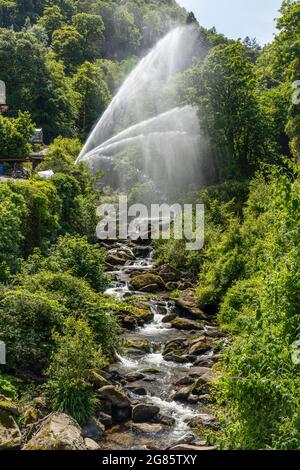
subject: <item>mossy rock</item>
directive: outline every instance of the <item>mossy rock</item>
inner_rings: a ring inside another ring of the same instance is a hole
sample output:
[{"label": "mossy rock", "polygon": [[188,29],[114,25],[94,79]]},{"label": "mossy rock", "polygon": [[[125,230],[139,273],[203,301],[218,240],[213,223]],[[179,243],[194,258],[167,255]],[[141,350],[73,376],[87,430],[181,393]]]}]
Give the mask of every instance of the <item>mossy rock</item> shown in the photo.
[{"label": "mossy rock", "polygon": [[204,325],[200,322],[178,317],[171,321],[171,326],[174,328],[181,330],[185,330],[189,331],[196,330],[202,330]]},{"label": "mossy rock", "polygon": [[19,428],[14,419],[8,411],[0,410],[0,450],[11,450],[19,448],[21,445],[21,433]]},{"label": "mossy rock", "polygon": [[87,450],[81,433],[81,428],[75,420],[69,416],[63,413],[52,413],[42,424],[42,425],[37,432],[23,448],[23,450]]},{"label": "mossy rock", "polygon": [[23,422],[25,426],[36,423],[42,416],[42,414],[39,410],[32,406],[28,406],[25,410],[23,414]]},{"label": "mossy rock", "polygon": [[151,348],[150,344],[146,341],[141,340],[137,339],[133,339],[135,340],[130,340],[127,344],[127,351],[129,350],[132,352],[151,353]]},{"label": "mossy rock", "polygon": [[3,396],[0,396],[0,411],[2,410],[7,412],[10,414],[17,416],[20,414],[19,411],[18,406],[10,399]]},{"label": "mossy rock", "polygon": [[137,291],[144,292],[155,292],[166,289],[165,288],[165,284],[163,280],[160,276],[154,274],[146,273],[147,274],[142,274],[134,277],[131,279],[130,284],[131,288]]}]

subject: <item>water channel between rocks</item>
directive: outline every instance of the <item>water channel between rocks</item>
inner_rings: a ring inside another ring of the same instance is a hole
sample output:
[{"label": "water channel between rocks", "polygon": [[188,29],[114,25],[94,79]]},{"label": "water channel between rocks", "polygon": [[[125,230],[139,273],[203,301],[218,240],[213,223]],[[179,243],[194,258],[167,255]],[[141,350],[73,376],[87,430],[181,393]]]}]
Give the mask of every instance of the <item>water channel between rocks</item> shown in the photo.
[{"label": "water channel between rocks", "polygon": [[[195,331],[185,331],[172,328],[171,324],[165,322],[164,317],[176,311],[175,303],[166,294],[149,296],[147,302],[153,314],[153,320],[134,331],[125,331],[124,337],[132,342],[143,341],[150,345],[150,349],[143,353],[129,350],[123,355],[118,355],[118,362],[112,366],[111,370],[123,377],[133,372],[144,374],[142,384],[146,391],[146,395],[135,394],[132,390],[125,389],[133,403],[144,403],[157,406],[160,410],[160,415],[165,417],[169,422],[173,421],[173,425],[158,425],[143,429],[137,428],[130,422],[114,426],[107,434],[102,446],[107,449],[164,449],[181,444],[204,445],[191,429],[190,424],[191,420],[198,418],[200,422],[210,422],[212,418],[206,406],[197,399],[194,404],[172,399],[176,388],[174,384],[181,380],[195,369],[195,363],[179,363],[165,360],[162,353],[165,345],[174,339],[187,340],[195,336]],[[153,253],[149,253],[147,258],[137,258],[109,273],[113,280],[113,287],[107,290],[107,294],[113,295],[120,299],[127,296],[131,293],[137,296],[146,296],[143,293],[131,291],[129,286],[131,270],[136,275],[149,271],[153,269]],[[208,361],[213,363],[214,347],[196,359],[206,365]],[[204,331],[197,333],[200,337],[210,327],[207,323],[204,327]],[[128,250],[126,243],[122,249]]]}]

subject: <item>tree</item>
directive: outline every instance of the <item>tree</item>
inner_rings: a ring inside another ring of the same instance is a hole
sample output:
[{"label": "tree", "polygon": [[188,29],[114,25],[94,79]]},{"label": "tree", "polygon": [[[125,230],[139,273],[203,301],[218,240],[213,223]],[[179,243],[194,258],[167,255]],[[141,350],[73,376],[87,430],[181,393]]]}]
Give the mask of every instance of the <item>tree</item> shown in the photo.
[{"label": "tree", "polygon": [[[105,41],[103,47],[105,57],[113,58],[124,59],[136,52],[141,44],[142,36],[141,32],[135,24],[135,19],[133,14],[128,11],[127,5],[117,5],[111,2],[108,3],[101,0],[99,0],[93,5],[92,9],[93,13],[100,15],[103,19],[105,26]],[[126,48],[124,48],[124,44],[126,44]]]},{"label": "tree", "polygon": [[257,99],[256,90],[256,81],[253,65],[245,52],[244,46],[237,42],[229,45],[220,45],[213,48],[206,58],[203,64],[197,64],[186,73],[182,86],[183,92],[187,101],[193,104],[198,104],[200,121],[201,125],[208,133],[217,147],[219,158],[218,167],[227,168],[228,173],[238,171],[247,172],[250,165],[265,157],[265,151],[263,139],[263,120]]},{"label": "tree", "polygon": [[49,140],[59,135],[67,137],[73,137],[77,135],[77,124],[80,100],[80,94],[73,89],[71,78],[67,77],[65,73],[65,67],[63,62],[55,60],[54,56],[48,55],[46,61],[49,77],[47,95],[45,98],[47,105],[42,116],[40,117],[39,122],[43,123],[46,136]]},{"label": "tree", "polygon": [[72,22],[77,31],[80,33],[83,38],[83,58],[87,60],[92,60],[101,55],[103,35],[105,28],[103,21],[101,16],[85,13],[80,13],[72,17]]},{"label": "tree", "polygon": [[16,4],[13,0],[0,0],[0,27],[8,27],[10,26],[11,14],[12,10],[15,8]]},{"label": "tree", "polygon": [[28,212],[24,198],[20,195],[16,195],[4,182],[0,186],[0,221],[1,219],[0,232],[0,282],[8,281],[10,274],[16,272],[18,265],[18,258],[20,258],[22,254],[22,246],[24,238],[22,231],[22,227],[23,221]]},{"label": "tree", "polygon": [[16,32],[6,29],[0,29],[0,49],[1,79],[6,82],[8,97],[8,103],[10,107],[10,115],[14,116],[18,114],[18,110],[25,110],[29,111],[35,124],[44,128],[46,141],[58,134],[72,136],[75,132],[75,123],[77,115],[76,96],[70,85],[70,81],[66,79],[63,64],[53,59],[53,53],[49,54],[44,46],[38,42],[37,37],[30,32]]},{"label": "tree", "polygon": [[78,31],[75,27],[71,26],[66,26],[58,30],[55,30],[52,37],[52,47],[56,54],[58,59],[63,61],[66,67],[67,71],[73,70],[75,66],[79,65],[81,61],[83,56],[84,44],[84,38]]},{"label": "tree", "polygon": [[17,118],[6,118],[0,113],[0,161],[2,157],[16,158],[17,157],[26,158],[29,154],[32,148],[29,141],[33,134],[35,127],[31,121],[30,114],[26,112],[22,113],[20,112]]},{"label": "tree", "polygon": [[190,12],[187,17],[186,22],[188,24],[199,24],[193,12]]},{"label": "tree", "polygon": [[109,103],[111,96],[106,83],[104,75],[100,68],[90,62],[86,62],[80,66],[74,75],[72,83],[75,91],[80,94],[79,108],[78,125],[79,130],[82,136],[85,138],[91,130],[95,122],[104,111]]},{"label": "tree", "polygon": [[50,6],[46,7],[43,13],[43,16],[39,19],[38,24],[40,26],[44,28],[48,35],[50,43],[54,31],[61,28],[63,26],[64,22],[64,17],[61,12],[61,9],[56,5],[52,6]]}]

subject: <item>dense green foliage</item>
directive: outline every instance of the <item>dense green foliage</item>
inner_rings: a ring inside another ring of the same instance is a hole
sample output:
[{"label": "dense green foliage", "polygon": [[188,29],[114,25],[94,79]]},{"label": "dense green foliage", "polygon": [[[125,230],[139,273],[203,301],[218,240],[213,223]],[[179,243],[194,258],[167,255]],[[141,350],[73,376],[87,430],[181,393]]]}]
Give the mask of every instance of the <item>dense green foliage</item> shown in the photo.
[{"label": "dense green foliage", "polygon": [[67,413],[74,417],[79,423],[84,424],[93,413],[97,402],[95,394],[89,381],[92,371],[107,365],[101,352],[97,347],[92,331],[84,320],[80,319],[76,320],[72,318],[68,318],[63,325],[63,335],[57,333],[53,336],[56,343],[56,352],[53,354],[51,364],[47,372],[49,377],[48,390],[53,410],[60,411]]},{"label": "dense green foliage", "polygon": [[18,117],[14,119],[6,119],[0,113],[0,140],[1,144],[0,151],[0,157],[11,157],[9,158],[26,157],[29,155],[31,148],[29,141],[34,131],[34,127],[30,120],[29,114],[27,113],[19,113]]},{"label": "dense green foliage", "polygon": [[[293,0],[283,0],[277,25],[278,32],[272,43],[261,48],[255,40],[230,41],[214,29],[208,30],[198,25],[193,14],[188,14],[172,0],[51,0],[35,2],[28,0],[0,0],[0,79],[7,83],[8,117],[0,116],[0,157],[26,157],[31,151],[29,139],[33,131],[33,122],[44,129],[46,142],[51,144],[39,170],[53,169],[55,176],[44,181],[35,174],[28,180],[10,180],[0,183],[0,336],[7,344],[8,375],[0,374],[0,393],[16,399],[20,387],[13,377],[14,373],[30,371],[44,380],[53,410],[66,411],[83,424],[94,411],[96,400],[90,381],[91,372],[106,365],[119,345],[118,312],[134,313],[130,304],[109,299],[103,293],[109,282],[105,272],[105,254],[95,241],[96,209],[102,196],[95,188],[95,181],[82,166],[74,164],[83,142],[125,77],[145,52],[176,23],[194,23],[199,32],[198,46],[192,66],[173,80],[179,103],[197,106],[200,125],[210,145],[215,172],[213,186],[183,197],[184,201],[206,204],[205,245],[202,251],[186,252],[184,240],[156,241],[157,260],[188,274],[195,284],[199,306],[208,313],[216,314],[216,320],[229,336],[226,352],[219,365],[222,377],[214,389],[222,426],[216,438],[227,449],[300,449],[299,386],[299,308],[300,176],[297,164],[300,158],[300,92],[296,81],[300,80],[300,2]],[[153,203],[153,188],[142,184],[137,187],[125,172],[132,190],[130,200],[142,199]],[[139,160],[135,149],[129,149],[124,159]]]},{"label": "dense green foliage", "polygon": [[[234,43],[222,40],[211,49],[203,61],[197,62],[179,80],[180,100],[198,105],[200,122],[212,140],[220,184],[202,191],[194,200],[205,203],[206,213],[204,251],[186,254],[183,241],[158,242],[158,258],[198,276],[197,294],[199,305],[206,311],[216,313],[219,324],[226,331],[230,339],[223,359],[219,365],[222,377],[214,387],[222,426],[216,439],[224,449],[300,449],[299,402],[299,274],[299,190],[300,178],[298,166],[299,158],[299,89],[294,81],[300,79],[300,29],[300,2],[289,0],[283,2],[280,17],[277,22],[279,32],[272,44],[261,49],[248,40],[243,43]],[[231,177],[224,185],[223,179]]]},{"label": "dense green foliage", "polygon": [[[110,98],[110,91],[114,91],[123,75],[124,61],[130,64],[134,55],[138,55],[152,46],[173,25],[185,21],[186,13],[174,0],[132,1],[97,0],[89,2],[82,0],[56,1],[52,0],[37,2],[18,0],[0,3],[0,55],[1,77],[6,83],[11,116],[15,117],[19,110],[28,111],[37,125],[42,128],[47,141],[59,135],[67,137],[80,136],[85,137],[94,123],[105,108]],[[109,75],[104,69],[110,69]]]}]

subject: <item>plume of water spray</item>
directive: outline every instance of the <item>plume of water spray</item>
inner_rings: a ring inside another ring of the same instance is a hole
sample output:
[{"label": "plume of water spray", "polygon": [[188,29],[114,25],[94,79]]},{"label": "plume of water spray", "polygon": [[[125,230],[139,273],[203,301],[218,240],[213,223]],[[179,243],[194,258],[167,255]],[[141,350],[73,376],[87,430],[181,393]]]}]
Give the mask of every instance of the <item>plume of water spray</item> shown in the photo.
[{"label": "plume of water spray", "polygon": [[[139,169],[144,172],[157,184],[161,184],[163,179],[167,179],[169,184],[177,184],[176,175],[182,175],[182,180],[186,183],[190,177],[194,179],[197,172],[195,165],[199,163],[200,151],[204,141],[200,136],[197,112],[192,106],[186,106],[178,107],[173,85],[176,74],[182,72],[191,64],[197,38],[197,32],[194,26],[183,26],[174,29],[156,44],[147,56],[143,58],[125,81],[96,125],[78,157],[77,162],[82,161],[87,163],[91,168],[98,167],[101,161],[107,162],[108,157],[113,161],[119,158],[125,150],[134,144],[138,148],[139,158]],[[96,160],[98,164],[94,165]]]}]

